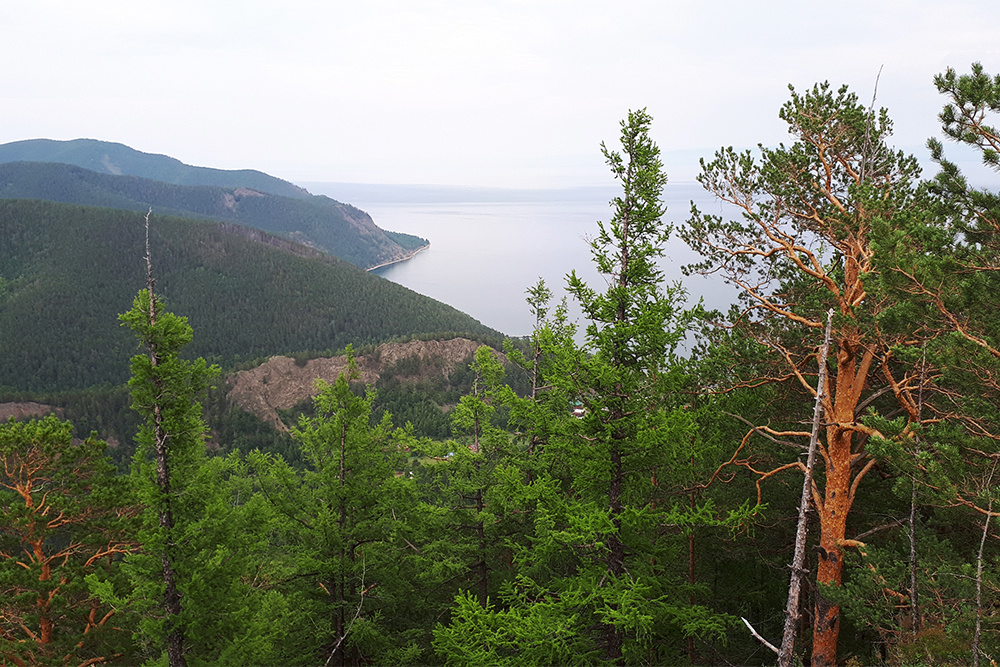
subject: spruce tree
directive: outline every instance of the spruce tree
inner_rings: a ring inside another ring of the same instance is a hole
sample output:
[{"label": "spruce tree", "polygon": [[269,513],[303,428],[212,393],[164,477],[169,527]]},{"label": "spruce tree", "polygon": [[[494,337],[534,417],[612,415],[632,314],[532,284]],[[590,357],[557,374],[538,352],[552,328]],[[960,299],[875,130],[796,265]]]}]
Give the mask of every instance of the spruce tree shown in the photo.
[{"label": "spruce tree", "polygon": [[[650,116],[643,110],[630,113],[621,126],[622,154],[601,146],[608,164],[623,189],[613,201],[614,215],[591,242],[594,261],[609,287],[598,292],[573,273],[568,278],[569,292],[580,304],[588,321],[584,345],[577,344],[563,308],[536,332],[538,371],[533,406],[516,405],[512,411],[530,452],[520,476],[506,472],[492,495],[506,503],[508,512],[526,514],[533,530],[524,542],[512,542],[516,575],[502,587],[498,605],[476,606],[468,594],[458,597],[451,624],[437,628],[434,647],[451,664],[491,661],[495,664],[628,664],[676,661],[680,657],[667,646],[683,636],[719,637],[731,620],[692,603],[680,578],[673,577],[675,554],[687,542],[680,526],[720,522],[706,506],[680,507],[666,495],[698,435],[680,390],[689,381],[677,350],[695,313],[683,309],[684,293],[679,286],[665,286],[657,263],[671,230],[663,221],[662,190],[666,181],[656,144],[649,138]],[[529,294],[536,313],[546,294],[536,288]]]}]

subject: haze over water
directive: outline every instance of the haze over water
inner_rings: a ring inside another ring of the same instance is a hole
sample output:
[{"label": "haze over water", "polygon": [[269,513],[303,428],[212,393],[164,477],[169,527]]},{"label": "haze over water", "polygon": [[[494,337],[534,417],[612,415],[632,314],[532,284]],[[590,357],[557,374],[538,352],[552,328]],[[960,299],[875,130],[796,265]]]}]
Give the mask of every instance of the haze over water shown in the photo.
[{"label": "haze over water", "polygon": [[[377,270],[379,275],[466,312],[490,327],[514,336],[530,335],[534,323],[525,300],[525,290],[542,277],[558,301],[564,293],[566,275],[574,269],[590,286],[603,291],[606,280],[596,272],[586,239],[597,235],[597,220],[610,220],[609,198],[616,193],[612,188],[549,192],[550,200],[543,191],[448,191],[429,188],[400,190],[307,184],[311,191],[328,195],[367,211],[381,228],[428,238],[432,245],[410,260]],[[688,218],[692,198],[704,212],[718,212],[721,206],[695,182],[668,183],[664,193],[667,221],[680,222]],[[735,291],[718,280],[695,277],[684,279],[692,304],[701,296],[707,307],[726,309]],[[672,236],[660,265],[668,282],[683,280],[681,267],[697,258],[682,240]],[[570,313],[585,327],[579,310],[570,297]],[[451,198],[465,201],[425,201]],[[504,201],[468,201],[485,198]],[[373,201],[360,200],[367,194]]]}]

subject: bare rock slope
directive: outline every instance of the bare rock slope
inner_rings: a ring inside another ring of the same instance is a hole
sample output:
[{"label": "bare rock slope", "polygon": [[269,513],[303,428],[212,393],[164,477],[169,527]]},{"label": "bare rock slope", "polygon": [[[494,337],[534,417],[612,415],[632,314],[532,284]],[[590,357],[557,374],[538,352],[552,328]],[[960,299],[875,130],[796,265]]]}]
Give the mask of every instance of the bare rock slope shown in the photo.
[{"label": "bare rock slope", "polygon": [[[312,359],[300,367],[292,357],[278,356],[253,369],[235,373],[229,380],[231,388],[227,396],[230,402],[273,424],[281,431],[287,430],[277,414],[278,409],[291,409],[300,401],[316,395],[315,380],[320,379],[332,384],[346,367],[346,356]],[[443,374],[448,374],[455,365],[474,353],[481,343],[462,338],[440,341],[412,341],[405,343],[391,343],[380,346],[374,354],[355,357],[356,363],[361,375],[360,381],[373,385],[385,369],[402,360],[416,355],[423,359],[444,358]]]},{"label": "bare rock slope", "polygon": [[51,414],[62,417],[63,413],[63,409],[35,402],[8,402],[6,403],[0,403],[0,421],[5,422],[12,418],[16,420],[22,420],[26,418],[36,418],[40,419]]}]

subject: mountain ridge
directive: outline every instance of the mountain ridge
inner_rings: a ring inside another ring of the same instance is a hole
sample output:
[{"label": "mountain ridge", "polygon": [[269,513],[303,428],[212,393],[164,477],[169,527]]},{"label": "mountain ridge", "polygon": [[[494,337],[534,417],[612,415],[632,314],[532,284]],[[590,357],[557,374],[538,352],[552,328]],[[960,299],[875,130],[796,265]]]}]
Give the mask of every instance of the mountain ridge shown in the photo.
[{"label": "mountain ridge", "polygon": [[367,213],[349,204],[342,203],[325,196],[286,197],[243,186],[235,188],[207,185],[181,185],[130,175],[116,175],[98,172],[65,162],[0,162],[0,199],[35,199],[144,212],[151,207],[157,213],[192,218],[205,218],[239,224],[309,245],[365,269],[405,259],[427,241],[409,235],[387,232],[378,227]]},{"label": "mountain ridge", "polygon": [[136,176],[179,185],[211,185],[230,188],[246,187],[281,196],[300,198],[312,196],[307,189],[254,169],[226,170],[189,165],[171,156],[143,152],[121,143],[92,139],[57,140],[38,138],[0,144],[0,163],[29,161],[70,164],[99,173]]}]

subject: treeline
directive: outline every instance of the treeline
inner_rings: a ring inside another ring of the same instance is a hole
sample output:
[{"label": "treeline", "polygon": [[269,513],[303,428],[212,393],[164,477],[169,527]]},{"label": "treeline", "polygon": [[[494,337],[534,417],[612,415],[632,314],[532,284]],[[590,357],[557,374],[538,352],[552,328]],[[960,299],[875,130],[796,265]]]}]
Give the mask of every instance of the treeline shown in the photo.
[{"label": "treeline", "polygon": [[[214,223],[151,216],[151,243],[160,291],[176,311],[188,317],[199,333],[187,352],[227,366],[245,360],[301,351],[337,351],[349,344],[378,344],[395,337],[436,332],[461,332],[500,336],[459,311],[328,256],[304,257],[246,238]],[[0,350],[0,386],[10,390],[53,391],[124,382],[134,344],[115,320],[145,277],[143,216],[133,212],[24,200],[0,201]]]},{"label": "treeline", "polygon": [[414,250],[429,245],[428,240],[414,235],[397,232],[386,231],[386,234],[395,242],[406,250]]},{"label": "treeline", "polygon": [[[450,410],[472,391],[477,380],[472,357],[450,368],[444,368],[449,362],[441,358],[426,358],[414,355],[394,364],[383,371],[375,387],[372,409],[373,419],[379,421],[387,414],[395,427],[401,428],[410,425],[413,435],[439,440],[458,435],[452,424]],[[524,397],[530,390],[530,382],[524,368],[507,361],[503,364],[505,377],[503,385],[516,395]],[[506,428],[510,414],[509,407],[497,405],[490,423],[496,428]],[[517,352],[516,341],[507,341],[508,346]]]},{"label": "treeline", "polygon": [[426,242],[410,235],[389,236],[371,220],[366,212],[323,196],[281,196],[239,187],[198,186],[180,185],[134,176],[100,173],[72,165],[47,162],[13,162],[0,164],[0,199],[35,199],[144,212],[151,208],[159,214],[193,218],[223,220],[254,228],[315,247],[364,269],[400,258],[419,241]]}]

